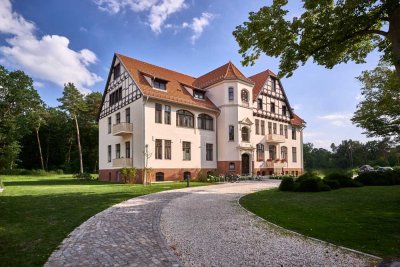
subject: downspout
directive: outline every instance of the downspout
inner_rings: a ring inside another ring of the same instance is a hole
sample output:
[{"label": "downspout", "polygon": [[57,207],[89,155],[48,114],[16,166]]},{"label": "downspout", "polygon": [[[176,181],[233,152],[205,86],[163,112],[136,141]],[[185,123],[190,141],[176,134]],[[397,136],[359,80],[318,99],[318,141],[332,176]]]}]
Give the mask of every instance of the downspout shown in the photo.
[{"label": "downspout", "polygon": [[303,174],[304,172],[304,162],[303,147],[303,131],[305,128],[304,126],[302,127],[301,128],[300,134],[301,133],[300,138],[301,142],[300,145],[301,159],[301,164]]},{"label": "downspout", "polygon": [[145,107],[147,104],[149,97],[150,96],[146,96],[146,101],[143,102],[143,111],[142,115],[143,121],[143,128],[142,126],[143,132],[143,138],[144,142],[143,153],[144,157],[143,166],[144,173],[143,171],[143,184],[144,184],[147,178],[147,172],[145,164],[147,154],[146,156],[145,152],[146,154],[146,146],[145,123]]}]

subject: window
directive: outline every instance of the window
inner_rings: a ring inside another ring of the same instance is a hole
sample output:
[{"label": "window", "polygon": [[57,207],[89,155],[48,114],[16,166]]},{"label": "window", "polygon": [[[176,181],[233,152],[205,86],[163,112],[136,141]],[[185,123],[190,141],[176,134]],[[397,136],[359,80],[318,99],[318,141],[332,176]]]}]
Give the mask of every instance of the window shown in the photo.
[{"label": "window", "polygon": [[284,133],[286,140],[288,137],[288,126],[286,125],[284,125]]},{"label": "window", "polygon": [[170,125],[171,123],[171,107],[169,105],[165,105],[164,110],[165,110],[164,115],[164,123]]},{"label": "window", "polygon": [[264,145],[262,144],[257,144],[256,147],[257,157],[257,161],[264,161]]},{"label": "window", "polygon": [[109,135],[111,132],[112,122],[112,118],[110,117],[108,117],[108,131]]},{"label": "window", "polygon": [[185,181],[189,180],[190,182],[191,176],[191,172],[185,171],[187,172],[184,172],[183,176],[184,174],[184,179]]},{"label": "window", "polygon": [[131,158],[130,151],[130,142],[128,141],[129,142],[125,142],[125,157],[127,158]]},{"label": "window", "polygon": [[271,113],[275,113],[275,103],[271,102],[270,111]]},{"label": "window", "polygon": [[229,141],[234,141],[234,127],[233,125],[229,125]]},{"label": "window", "polygon": [[242,102],[247,103],[249,102],[249,93],[246,89],[242,89],[241,92],[241,98]]},{"label": "window", "polygon": [[282,124],[278,125],[280,126],[280,135],[284,135],[283,125]]},{"label": "window", "polygon": [[155,123],[162,123],[162,105],[158,103],[155,103]]},{"label": "window", "polygon": [[242,127],[241,131],[242,133],[242,141],[247,142],[249,142],[249,128],[245,127]]},{"label": "window", "polygon": [[255,134],[258,135],[259,135],[259,120],[257,119],[255,119]]},{"label": "window", "polygon": [[117,103],[121,100],[122,100],[122,87],[118,89],[113,92],[109,95],[109,100],[110,106],[111,106]]},{"label": "window", "polygon": [[276,79],[272,78],[271,79],[271,85],[272,91],[276,91]]},{"label": "window", "polygon": [[164,173],[162,172],[157,172],[156,175],[156,182],[160,182],[164,181]]},{"label": "window", "polygon": [[235,163],[231,162],[229,164],[229,170],[235,170]]},{"label": "window", "polygon": [[292,162],[296,163],[297,161],[297,151],[296,147],[292,147]]},{"label": "window", "polygon": [[296,128],[294,127],[292,127],[292,140],[296,140]]},{"label": "window", "polygon": [[257,99],[257,109],[261,109],[262,111],[263,107],[263,103],[262,99]]},{"label": "window", "polygon": [[277,155],[276,154],[276,146],[274,145],[269,145],[269,159],[271,160],[275,160]]},{"label": "window", "polygon": [[156,139],[155,142],[155,159],[162,159],[162,140],[160,139]]},{"label": "window", "polygon": [[213,159],[213,144],[208,144],[207,142],[206,147],[206,160],[208,161],[212,161]]},{"label": "window", "polygon": [[263,120],[261,120],[261,135],[265,135],[265,121]]},{"label": "window", "polygon": [[111,145],[108,145],[108,162],[111,162],[112,156],[112,150]]},{"label": "window", "polygon": [[194,90],[193,93],[194,98],[199,99],[204,99],[205,97],[205,93],[201,91],[197,90]]},{"label": "window", "polygon": [[121,74],[121,67],[119,62],[116,66],[115,64],[113,71],[114,75],[114,80],[120,76]]},{"label": "window", "polygon": [[126,108],[125,111],[125,122],[130,123],[130,108]]},{"label": "window", "polygon": [[199,129],[208,130],[213,130],[213,118],[210,116],[206,114],[200,114],[198,117],[198,127]]},{"label": "window", "polygon": [[287,109],[285,105],[283,105],[282,108],[282,113],[285,117],[287,114]]},{"label": "window", "polygon": [[120,124],[121,120],[121,117],[119,112],[117,113],[116,114],[116,124]]},{"label": "window", "polygon": [[268,122],[268,134],[272,134],[272,122]]},{"label": "window", "polygon": [[287,155],[288,151],[287,153],[287,148],[286,146],[282,146],[281,149],[281,159],[283,160],[287,160]]},{"label": "window", "polygon": [[117,159],[121,158],[120,149],[120,144],[116,144],[116,148],[115,146],[116,150],[116,157]]},{"label": "window", "polygon": [[153,87],[161,90],[166,90],[166,86],[167,82],[163,80],[155,78],[153,81]]},{"label": "window", "polygon": [[164,149],[165,153],[164,157],[166,160],[170,160],[171,158],[171,140],[164,140]]},{"label": "window", "polygon": [[233,101],[234,99],[234,88],[233,87],[229,87],[228,90],[228,95],[229,101]]},{"label": "window", "polygon": [[189,142],[184,142],[186,141],[182,142],[183,156],[183,160],[191,160],[191,143]]},{"label": "window", "polygon": [[277,134],[277,123],[273,123],[273,134]]},{"label": "window", "polygon": [[177,118],[176,125],[180,127],[183,127],[194,128],[194,116],[191,112],[184,110],[178,110],[177,113]]}]

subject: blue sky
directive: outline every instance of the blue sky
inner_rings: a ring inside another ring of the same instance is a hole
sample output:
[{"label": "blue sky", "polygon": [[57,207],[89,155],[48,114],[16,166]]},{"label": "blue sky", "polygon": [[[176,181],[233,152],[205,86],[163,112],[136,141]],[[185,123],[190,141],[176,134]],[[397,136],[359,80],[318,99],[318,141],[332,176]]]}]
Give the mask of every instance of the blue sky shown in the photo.
[{"label": "blue sky", "polygon": [[[45,102],[50,106],[58,106],[57,98],[61,96],[64,83],[72,81],[84,92],[103,91],[114,51],[132,57],[194,76],[198,76],[222,65],[231,60],[247,77],[268,68],[277,73],[279,60],[263,56],[254,66],[245,68],[240,65],[241,57],[238,53],[238,46],[232,34],[235,27],[246,21],[250,11],[256,11],[263,5],[269,5],[272,1],[244,0],[217,1],[207,0],[73,0],[66,1],[24,0],[0,0],[0,64],[10,69],[21,69],[34,79],[36,88]],[[311,61],[297,70],[291,78],[281,80],[294,110],[308,123],[305,132],[305,142],[313,142],[315,146],[328,148],[332,142],[337,143],[344,139],[367,140],[360,129],[351,124],[350,119],[360,99],[360,84],[355,78],[362,70],[371,69],[377,65],[380,54],[374,53],[367,58],[367,64],[357,65],[352,63],[340,65],[331,70],[315,64]],[[301,15],[301,1],[290,1],[289,16]]]}]

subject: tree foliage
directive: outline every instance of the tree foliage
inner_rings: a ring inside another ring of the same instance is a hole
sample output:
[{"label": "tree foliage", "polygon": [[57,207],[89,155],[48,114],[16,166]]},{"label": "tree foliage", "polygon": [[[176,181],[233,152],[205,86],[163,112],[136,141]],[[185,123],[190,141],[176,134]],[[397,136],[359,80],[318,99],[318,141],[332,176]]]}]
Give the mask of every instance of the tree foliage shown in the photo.
[{"label": "tree foliage", "polygon": [[274,57],[280,57],[280,75],[290,77],[299,65],[304,65],[311,57],[317,63],[326,67],[331,68],[340,63],[351,61],[358,63],[364,63],[367,55],[376,48],[380,50],[383,58],[392,62],[396,69],[398,77],[400,77],[400,2],[396,0],[356,0],[350,1],[338,0],[334,1],[308,0],[303,0],[304,11],[301,16],[289,19],[291,15],[285,8],[288,2],[287,0],[274,0],[272,5],[261,8],[258,12],[250,12],[249,21],[237,26],[233,34],[240,47],[239,51],[242,55],[244,65],[252,64],[259,58],[262,53]]},{"label": "tree foliage", "polygon": [[357,78],[362,84],[363,86],[361,91],[364,98],[359,104],[352,120],[356,125],[365,129],[368,136],[377,137],[384,136],[389,137],[393,137],[400,141],[400,80],[396,75],[395,71],[389,67],[381,63],[378,67],[371,71],[365,71]]}]

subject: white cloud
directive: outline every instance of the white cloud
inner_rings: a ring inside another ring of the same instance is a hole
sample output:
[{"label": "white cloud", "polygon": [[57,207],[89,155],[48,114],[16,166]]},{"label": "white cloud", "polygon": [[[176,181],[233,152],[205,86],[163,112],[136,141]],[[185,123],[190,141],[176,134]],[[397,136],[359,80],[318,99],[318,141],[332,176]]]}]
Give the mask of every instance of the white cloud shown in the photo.
[{"label": "white cloud", "polygon": [[351,121],[350,120],[352,116],[352,114],[348,113],[332,113],[334,114],[330,114],[323,116],[318,116],[318,118],[329,122],[333,125],[336,126],[341,127],[345,127],[351,125]]},{"label": "white cloud", "polygon": [[0,1],[0,32],[13,36],[5,40],[8,45],[0,47],[0,52],[3,56],[0,62],[22,69],[33,77],[40,80],[49,81],[61,86],[68,82],[72,82],[84,92],[90,91],[84,88],[89,87],[102,80],[99,76],[89,71],[88,66],[96,62],[97,58],[93,52],[87,49],[83,49],[80,51],[75,51],[69,48],[69,39],[63,36],[55,35],[46,35],[41,38],[36,37],[34,32],[36,28],[33,22],[28,22],[19,14],[12,11],[11,1],[7,0]]},{"label": "white cloud", "polygon": [[191,37],[191,41],[193,45],[199,37],[200,37],[203,32],[205,27],[208,26],[215,16],[211,13],[203,12],[201,16],[197,18],[198,17],[193,18],[192,22],[190,24],[186,22],[185,21],[182,25],[183,28],[189,28],[191,29],[193,33]]},{"label": "white cloud", "polygon": [[153,32],[157,33],[161,33],[163,27],[165,23],[169,16],[187,7],[184,0],[94,0],[95,4],[97,5],[100,10],[107,12],[111,14],[116,14],[120,12],[123,12],[125,8],[129,8],[132,12],[139,12],[148,11],[148,21],[149,25]]}]

